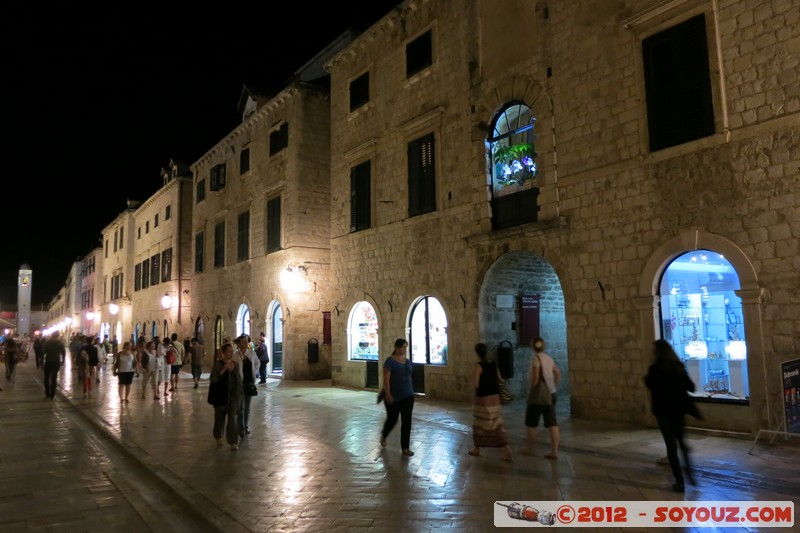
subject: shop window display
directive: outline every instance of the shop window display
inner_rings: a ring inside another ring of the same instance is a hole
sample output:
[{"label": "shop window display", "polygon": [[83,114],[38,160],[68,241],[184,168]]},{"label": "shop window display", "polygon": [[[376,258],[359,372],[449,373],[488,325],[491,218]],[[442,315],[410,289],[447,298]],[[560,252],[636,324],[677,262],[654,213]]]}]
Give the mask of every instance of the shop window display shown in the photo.
[{"label": "shop window display", "polygon": [[696,396],[735,401],[749,399],[749,388],[747,372],[747,353],[741,300],[734,292],[740,288],[738,276],[732,265],[720,254],[705,250],[688,252],[674,260],[665,271],[660,285],[662,329],[663,338],[670,342],[686,366],[688,372],[697,387]]},{"label": "shop window display", "polygon": [[373,307],[367,302],[363,301],[357,303],[353,308],[351,312],[348,328],[349,346],[349,355],[351,360],[362,360],[377,361],[379,357],[378,330],[378,321],[376,313]]}]

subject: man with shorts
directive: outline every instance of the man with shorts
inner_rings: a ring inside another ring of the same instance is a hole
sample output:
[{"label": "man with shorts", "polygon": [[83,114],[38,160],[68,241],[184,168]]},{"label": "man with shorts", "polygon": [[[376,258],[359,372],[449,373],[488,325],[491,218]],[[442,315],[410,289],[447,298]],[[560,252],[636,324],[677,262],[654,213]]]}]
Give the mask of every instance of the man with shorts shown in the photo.
[{"label": "man with shorts", "polygon": [[556,389],[561,376],[559,368],[551,357],[544,352],[545,343],[542,339],[537,337],[533,342],[534,354],[531,364],[531,389],[537,385],[541,375],[552,397],[549,405],[528,404],[526,411],[525,422],[527,429],[527,447],[520,452],[526,455],[532,455],[539,418],[543,417],[545,428],[548,428],[550,433],[551,451],[544,455],[549,459],[557,460],[560,434],[556,418]]}]

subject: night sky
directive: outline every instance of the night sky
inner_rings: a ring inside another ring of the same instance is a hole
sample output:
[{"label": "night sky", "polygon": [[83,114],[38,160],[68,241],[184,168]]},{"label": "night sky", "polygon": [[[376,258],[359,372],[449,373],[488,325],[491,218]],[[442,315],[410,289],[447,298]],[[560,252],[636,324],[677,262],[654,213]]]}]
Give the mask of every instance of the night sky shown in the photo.
[{"label": "night sky", "polygon": [[99,245],[102,229],[124,210],[128,199],[144,201],[162,186],[160,171],[173,159],[191,164],[242,122],[236,107],[245,83],[279,90],[296,70],[349,27],[361,31],[389,12],[400,0],[359,1],[280,4],[280,13],[275,12],[275,2],[213,3],[211,9],[189,4],[182,10],[175,7],[147,9],[138,4],[120,7],[111,3],[113,12],[96,9],[103,4],[60,3],[49,5],[30,2],[4,2],[0,8],[0,41],[3,51],[2,116],[0,120],[5,156],[1,192],[4,245],[0,257],[0,303],[16,304],[18,267],[26,262],[33,270],[33,305],[48,304],[65,281],[72,263]]}]

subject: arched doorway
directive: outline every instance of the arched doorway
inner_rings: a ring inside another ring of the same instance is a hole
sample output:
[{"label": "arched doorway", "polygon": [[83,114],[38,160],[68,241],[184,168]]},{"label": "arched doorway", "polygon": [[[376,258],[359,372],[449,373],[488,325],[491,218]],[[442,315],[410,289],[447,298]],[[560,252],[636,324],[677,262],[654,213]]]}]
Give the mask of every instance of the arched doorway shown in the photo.
[{"label": "arched doorway", "polygon": [[537,336],[543,337],[546,344],[545,350],[558,364],[562,377],[558,387],[558,411],[560,417],[570,416],[570,387],[565,302],[562,286],[555,268],[544,258],[531,252],[522,250],[508,253],[498,258],[485,275],[479,297],[480,338],[489,346],[492,359],[497,359],[497,350],[500,345],[511,348],[510,367],[514,374],[506,379],[509,388],[516,397],[524,397],[529,389],[531,360],[533,356],[531,341]]},{"label": "arched doorway", "polygon": [[408,333],[408,355],[412,360],[414,371],[412,379],[415,393],[425,393],[424,370],[424,365],[446,365],[448,361],[447,315],[440,301],[432,296],[426,295],[417,298],[412,304],[409,311],[407,327]]},{"label": "arched doorway", "polygon": [[250,311],[247,305],[243,304],[239,306],[237,313],[236,326],[236,334],[237,338],[241,335],[251,335],[250,320]]},{"label": "arched doorway", "polygon": [[284,366],[283,363],[283,328],[284,322],[282,308],[279,302],[275,301],[271,304],[268,315],[269,317],[267,343],[270,358],[269,371],[272,374],[282,375]]},{"label": "arched doorway", "polygon": [[379,356],[380,352],[379,339],[379,323],[377,314],[372,304],[366,301],[359,301],[352,307],[347,324],[347,331],[348,361],[365,361],[366,370],[365,388],[378,388],[380,384]]},{"label": "arched doorway", "polygon": [[195,327],[194,336],[199,344],[204,345],[204,330],[205,328],[204,323],[201,317],[198,317],[195,322]]}]

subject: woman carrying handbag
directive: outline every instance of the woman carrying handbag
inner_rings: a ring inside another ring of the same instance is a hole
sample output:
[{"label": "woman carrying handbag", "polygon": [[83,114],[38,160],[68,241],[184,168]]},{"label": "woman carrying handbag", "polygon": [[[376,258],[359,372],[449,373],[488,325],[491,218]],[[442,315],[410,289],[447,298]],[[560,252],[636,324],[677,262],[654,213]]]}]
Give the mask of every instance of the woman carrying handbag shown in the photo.
[{"label": "woman carrying handbag", "polygon": [[549,429],[550,434],[551,450],[544,456],[549,459],[557,459],[560,434],[555,414],[556,396],[556,388],[561,376],[559,368],[551,357],[544,352],[545,343],[543,339],[537,337],[533,342],[534,355],[531,365],[531,389],[528,400],[525,419],[525,424],[527,428],[527,448],[520,452],[526,455],[532,455],[536,432],[540,417],[544,418],[544,426]]}]

